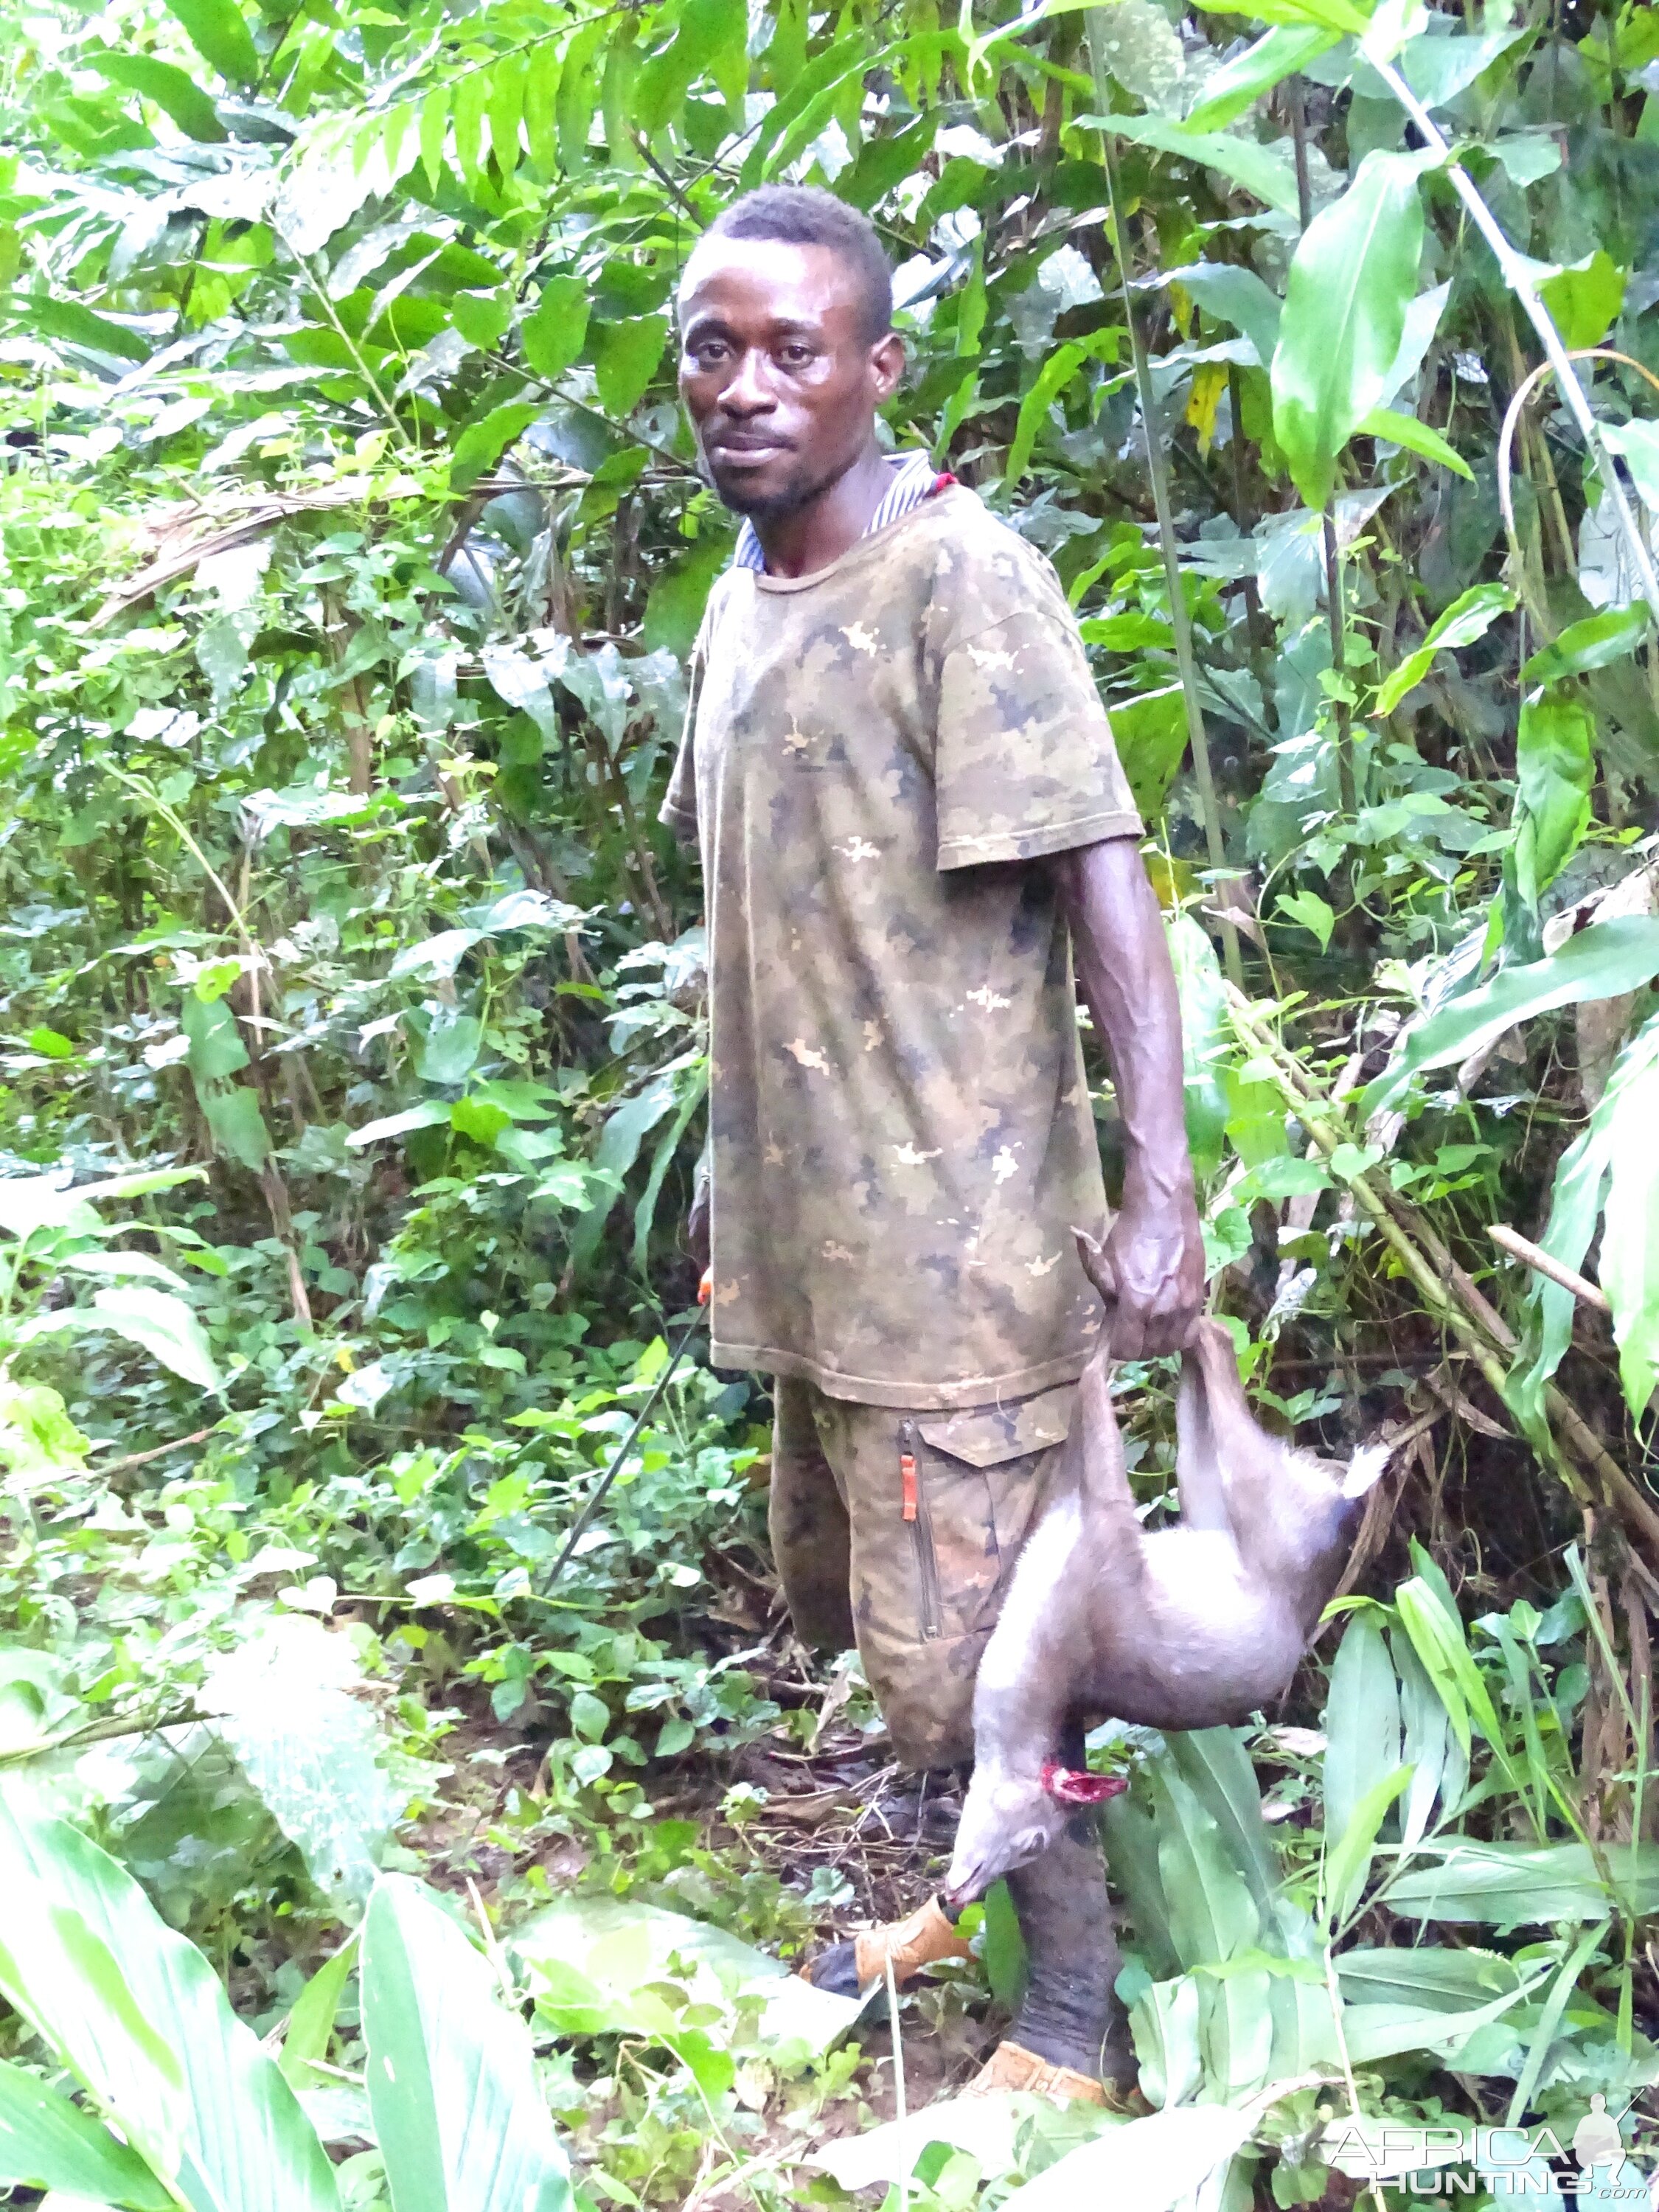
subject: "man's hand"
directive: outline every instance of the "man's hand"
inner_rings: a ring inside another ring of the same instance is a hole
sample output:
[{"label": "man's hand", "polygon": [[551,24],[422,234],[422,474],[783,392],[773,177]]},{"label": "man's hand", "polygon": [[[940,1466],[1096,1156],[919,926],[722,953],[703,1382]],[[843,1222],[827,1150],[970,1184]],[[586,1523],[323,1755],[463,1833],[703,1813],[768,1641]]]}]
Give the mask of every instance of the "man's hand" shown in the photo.
[{"label": "man's hand", "polygon": [[1128,1191],[1105,1240],[1083,1254],[1085,1267],[1109,1304],[1106,1322],[1112,1358],[1121,1361],[1151,1358],[1182,1349],[1203,1305],[1205,1268],[1202,1237],[1191,1185],[1183,1191],[1155,1200],[1132,1198]]},{"label": "man's hand", "polygon": [[1069,923],[1079,986],[1111,1060],[1127,1158],[1122,1205],[1103,1245],[1079,1237],[1084,1267],[1108,1303],[1112,1356],[1127,1360],[1173,1352],[1182,1346],[1202,1306],[1205,1276],[1203,1249],[1184,1123],[1184,1076],[1179,1003],[1159,910],[1133,840],[1122,837],[1057,856],[1053,866]]}]

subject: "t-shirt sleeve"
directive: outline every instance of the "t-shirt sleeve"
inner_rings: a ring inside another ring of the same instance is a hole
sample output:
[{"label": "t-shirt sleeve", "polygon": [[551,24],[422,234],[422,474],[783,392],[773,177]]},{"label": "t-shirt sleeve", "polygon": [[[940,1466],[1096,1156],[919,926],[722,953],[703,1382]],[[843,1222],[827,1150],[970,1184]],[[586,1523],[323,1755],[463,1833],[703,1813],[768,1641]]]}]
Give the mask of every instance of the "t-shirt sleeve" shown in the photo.
[{"label": "t-shirt sleeve", "polygon": [[659,812],[659,820],[670,830],[680,845],[694,846],[698,836],[694,753],[694,716],[688,712],[664,800]]},{"label": "t-shirt sleeve", "polygon": [[1033,576],[1027,602],[950,643],[940,665],[935,763],[939,870],[1042,857],[1110,838],[1142,834],[1142,826],[1075,623],[1058,594]]},{"label": "t-shirt sleeve", "polygon": [[695,726],[706,654],[707,617],[693,648],[688,672],[688,696],[681,736],[665,794],[657,817],[682,846],[695,847],[699,840],[694,744]]}]

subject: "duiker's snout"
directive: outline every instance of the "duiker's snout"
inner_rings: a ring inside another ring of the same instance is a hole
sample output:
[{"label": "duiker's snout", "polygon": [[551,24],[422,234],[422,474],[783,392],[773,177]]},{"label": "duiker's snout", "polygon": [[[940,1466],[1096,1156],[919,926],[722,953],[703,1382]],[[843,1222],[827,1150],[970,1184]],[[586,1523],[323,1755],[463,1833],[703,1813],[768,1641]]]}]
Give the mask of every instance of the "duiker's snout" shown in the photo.
[{"label": "duiker's snout", "polygon": [[1050,1796],[1038,1778],[1005,1774],[993,1780],[983,1765],[976,1767],[959,1822],[952,1859],[943,1892],[948,1903],[959,1906],[976,1900],[999,1879],[1042,1854],[1061,1832],[1068,1816],[1067,1808]]}]

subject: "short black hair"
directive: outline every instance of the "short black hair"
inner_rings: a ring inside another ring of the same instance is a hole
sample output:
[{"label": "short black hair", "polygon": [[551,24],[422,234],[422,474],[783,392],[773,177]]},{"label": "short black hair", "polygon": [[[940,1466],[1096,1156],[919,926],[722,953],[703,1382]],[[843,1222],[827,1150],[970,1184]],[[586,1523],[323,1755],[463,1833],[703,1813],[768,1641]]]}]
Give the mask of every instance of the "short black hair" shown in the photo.
[{"label": "short black hair", "polygon": [[768,184],[738,198],[716,218],[707,234],[737,240],[760,240],[825,247],[836,253],[854,273],[864,312],[865,336],[872,343],[891,329],[892,271],[874,227],[866,216],[821,187]]}]

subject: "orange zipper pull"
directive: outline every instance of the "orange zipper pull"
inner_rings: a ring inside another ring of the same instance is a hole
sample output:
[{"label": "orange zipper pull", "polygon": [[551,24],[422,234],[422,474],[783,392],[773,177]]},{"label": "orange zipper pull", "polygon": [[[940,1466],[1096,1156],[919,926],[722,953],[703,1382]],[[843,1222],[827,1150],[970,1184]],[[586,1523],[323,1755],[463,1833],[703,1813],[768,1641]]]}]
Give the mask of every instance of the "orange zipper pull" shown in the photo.
[{"label": "orange zipper pull", "polygon": [[915,1456],[913,1449],[908,1448],[913,1437],[911,1425],[908,1423],[902,1425],[900,1433],[900,1467],[902,1483],[902,1517],[908,1523],[917,1522],[919,1511],[919,1492]]}]

